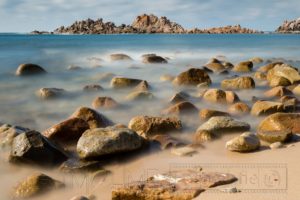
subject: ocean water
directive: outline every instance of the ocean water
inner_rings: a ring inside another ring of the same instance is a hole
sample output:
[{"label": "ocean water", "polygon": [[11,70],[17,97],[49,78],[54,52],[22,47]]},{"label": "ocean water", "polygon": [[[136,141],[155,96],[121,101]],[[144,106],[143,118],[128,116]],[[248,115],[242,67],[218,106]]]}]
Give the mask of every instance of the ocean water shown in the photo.
[{"label": "ocean water", "polygon": [[[283,59],[295,67],[300,67],[300,35],[261,34],[257,35],[36,35],[0,34],[0,122],[27,127],[41,131],[67,118],[80,106],[86,106],[91,107],[93,99],[98,96],[111,96],[124,107],[114,110],[97,110],[116,123],[128,124],[129,120],[136,115],[151,115],[156,116],[160,115],[162,110],[169,106],[168,100],[181,89],[174,88],[170,82],[162,82],[159,77],[165,74],[176,75],[192,66],[199,67],[203,66],[210,58],[215,57],[232,62],[234,64],[257,56],[263,58],[266,62],[255,65],[255,69],[265,64],[269,59]],[[157,97],[153,101],[145,102],[131,102],[126,100],[126,97],[132,90],[112,90],[109,81],[104,81],[99,77],[108,72],[116,75],[147,80],[152,88],[151,92]],[[9,188],[19,179],[33,170],[15,167],[11,168],[6,162],[0,168],[0,172],[4,177],[0,183],[0,187]],[[47,74],[42,76],[26,77],[15,77],[16,68],[23,63],[33,63],[38,64],[47,70]],[[68,95],[54,100],[42,100],[36,95],[36,91],[43,87],[54,87],[66,89]],[[267,89],[263,82],[256,82],[257,87],[253,90],[237,91],[239,98],[250,106],[252,96],[263,97],[263,91]],[[212,108],[227,111],[227,106],[207,103],[200,100],[197,96],[200,91],[194,88],[187,92],[194,97],[190,100],[199,108]],[[168,64],[142,64],[141,56],[148,53],[155,53],[168,59]],[[112,62],[108,56],[113,53],[123,53],[132,57],[134,61],[118,62]],[[190,141],[193,132],[201,123],[197,117],[189,121],[192,125],[184,124],[189,135],[186,139]],[[225,75],[210,74],[213,82],[212,87],[220,87],[220,81],[237,74],[232,73]],[[97,92],[83,92],[83,87],[88,84],[100,84],[105,90]],[[250,122],[253,132],[257,124],[262,119],[246,116],[240,116],[239,119]],[[72,64],[83,68],[75,71],[66,69]],[[62,175],[58,171],[46,171],[58,177]],[[6,199],[6,195],[0,191],[0,199]],[[75,189],[68,191],[67,196],[71,197]],[[13,181],[11,178],[10,173],[15,173]],[[115,167],[114,171],[118,171],[118,167]],[[64,196],[64,191],[59,193]]]}]

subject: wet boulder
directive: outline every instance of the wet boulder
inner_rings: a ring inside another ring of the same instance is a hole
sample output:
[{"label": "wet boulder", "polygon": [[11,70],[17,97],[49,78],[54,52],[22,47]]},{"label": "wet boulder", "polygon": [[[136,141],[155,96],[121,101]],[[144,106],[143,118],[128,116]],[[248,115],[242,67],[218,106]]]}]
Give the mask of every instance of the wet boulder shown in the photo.
[{"label": "wet boulder", "polygon": [[223,90],[217,89],[209,89],[204,93],[203,98],[204,100],[208,102],[217,103],[226,103],[226,94]]},{"label": "wet boulder", "polygon": [[228,108],[228,112],[231,114],[236,115],[244,115],[249,113],[250,112],[250,108],[246,103],[240,102],[238,102],[233,104]]},{"label": "wet boulder", "polygon": [[145,91],[135,91],[126,96],[126,100],[132,101],[149,100],[154,100],[155,98],[155,97],[151,92]]},{"label": "wet boulder", "polygon": [[226,102],[229,104],[235,103],[240,101],[239,97],[238,96],[235,92],[231,91],[225,91],[226,97]]},{"label": "wet boulder", "polygon": [[232,71],[237,72],[251,72],[253,67],[253,63],[250,61],[243,61],[245,62],[241,62],[236,65],[232,68]]},{"label": "wet boulder", "polygon": [[293,134],[300,133],[300,114],[298,113],[276,113],[271,115],[270,115],[260,122],[259,126],[258,124],[257,132],[263,132],[282,131],[291,131]]},{"label": "wet boulder", "polygon": [[97,97],[93,100],[92,104],[93,108],[97,109],[102,108],[107,109],[111,109],[115,108],[119,106],[118,104],[113,98],[104,96],[105,97]]},{"label": "wet boulder", "polygon": [[168,118],[162,117],[141,116],[136,116],[130,120],[128,127],[136,132],[140,135],[147,138],[153,135],[162,134],[163,134],[174,131],[179,131],[182,127],[181,121],[177,118],[173,117],[166,117]]},{"label": "wet boulder", "polygon": [[269,86],[272,87],[283,86],[287,86],[291,85],[291,82],[287,79],[281,76],[276,76],[272,77],[269,81]]},{"label": "wet boulder", "polygon": [[195,68],[191,68],[186,71],[181,73],[173,80],[173,84],[179,86],[196,86],[199,84],[205,83],[208,85],[212,84],[211,83],[211,80],[208,74],[204,70]]},{"label": "wet boulder", "polygon": [[3,124],[5,125],[0,126],[0,148],[10,148],[12,144],[14,137],[22,133],[24,133],[30,130],[30,129],[18,126],[12,126],[8,124]]},{"label": "wet boulder", "polygon": [[37,93],[38,96],[43,99],[53,99],[61,96],[67,92],[63,89],[57,88],[42,88],[38,90]]},{"label": "wet boulder", "polygon": [[30,198],[38,196],[53,190],[62,188],[66,185],[65,184],[46,175],[41,173],[36,173],[29,176],[18,184],[13,191],[13,195],[12,193],[13,198],[20,199]]},{"label": "wet boulder", "polygon": [[256,116],[267,115],[272,114],[278,112],[283,112],[284,110],[284,104],[280,103],[281,102],[264,101],[256,101],[252,107],[251,112],[251,114]]},{"label": "wet boulder", "polygon": [[222,63],[218,62],[213,62],[206,64],[204,67],[204,69],[208,69],[208,70],[213,72],[216,73],[221,73],[225,71],[226,69],[226,68]]},{"label": "wet boulder", "polygon": [[110,57],[111,61],[131,61],[132,59],[131,57],[125,54],[119,53],[115,54],[111,54]]},{"label": "wet boulder", "polygon": [[58,143],[65,143],[77,142],[77,141],[86,130],[89,129],[89,124],[84,120],[83,119],[74,117],[75,118],[70,118],[55,125],[54,125],[43,132],[43,135],[51,140],[55,141]]},{"label": "wet boulder", "polygon": [[142,147],[144,139],[131,129],[125,128],[108,127],[106,128],[100,128],[90,129],[83,133],[79,140],[77,144],[77,152],[80,158],[84,159],[102,156],[117,153],[127,152],[131,151],[136,150]]},{"label": "wet boulder", "polygon": [[144,63],[149,64],[147,63],[156,64],[164,64],[169,62],[164,58],[155,54],[147,54],[149,55],[144,55],[142,61]]},{"label": "wet boulder", "polygon": [[225,89],[251,89],[255,88],[255,84],[254,80],[250,77],[236,77],[238,78],[226,79],[221,82],[221,87]]},{"label": "wet boulder", "polygon": [[261,72],[266,73],[270,70],[272,69],[277,65],[281,65],[284,63],[280,62],[274,62],[270,63],[259,68],[257,71]]},{"label": "wet boulder", "polygon": [[173,105],[162,111],[162,114],[167,115],[184,116],[192,115],[196,115],[198,112],[198,108],[193,104],[187,101],[183,101],[185,102],[180,102],[174,105]]},{"label": "wet boulder", "polygon": [[221,111],[209,109],[202,109],[201,111],[200,109],[199,116],[201,120],[205,120],[205,121],[211,118],[211,117],[220,116],[231,116],[228,113]]},{"label": "wet boulder", "polygon": [[282,142],[287,142],[291,140],[293,136],[293,134],[290,130],[286,129],[288,130],[272,131],[258,131],[257,134],[260,139],[264,141],[269,143]]},{"label": "wet boulder", "polygon": [[54,165],[59,163],[67,159],[66,154],[58,147],[52,143],[41,134],[36,131],[27,131],[29,132],[22,133],[17,136],[13,139],[11,150],[9,158],[10,162],[17,163],[26,163],[30,164],[31,163],[39,165]]},{"label": "wet boulder", "polygon": [[286,79],[292,84],[293,84],[296,82],[300,81],[300,76],[298,70],[293,67],[286,64],[281,64],[283,65],[277,65],[270,70],[268,71],[267,75],[267,79],[270,83],[272,79],[276,77],[282,77]]},{"label": "wet boulder", "polygon": [[289,95],[290,95],[294,94],[288,89],[282,86],[279,86],[275,87],[265,92],[264,95],[265,96],[270,98],[281,97]]},{"label": "wet boulder", "polygon": [[31,64],[30,63],[26,64],[22,64],[18,66],[20,67],[18,67],[15,74],[18,76],[22,76],[33,75],[42,74],[46,73],[45,69],[44,69],[40,66],[35,64]]},{"label": "wet boulder", "polygon": [[171,98],[169,102],[173,104],[179,103],[181,102],[188,101],[189,95],[187,93],[183,92],[179,92],[177,93],[171,97]]},{"label": "wet boulder", "polygon": [[249,132],[246,132],[241,135],[234,138],[226,143],[226,149],[230,150],[228,151],[245,152],[249,152],[257,150],[260,146],[260,142],[259,138],[255,135]]},{"label": "wet boulder", "polygon": [[113,78],[112,78],[111,82],[111,86],[116,89],[127,88],[131,88],[135,87],[140,83],[143,81],[139,79],[126,78],[124,77],[115,77]]},{"label": "wet boulder", "polygon": [[75,173],[90,172],[94,172],[99,170],[102,169],[100,161],[94,160],[84,160],[75,158],[71,158],[61,164],[59,168],[62,172],[71,173]]},{"label": "wet boulder", "polygon": [[87,107],[79,107],[71,116],[71,118],[79,118],[87,122],[88,123],[90,128],[100,128],[110,126],[114,124],[112,121],[103,115],[92,109]]}]

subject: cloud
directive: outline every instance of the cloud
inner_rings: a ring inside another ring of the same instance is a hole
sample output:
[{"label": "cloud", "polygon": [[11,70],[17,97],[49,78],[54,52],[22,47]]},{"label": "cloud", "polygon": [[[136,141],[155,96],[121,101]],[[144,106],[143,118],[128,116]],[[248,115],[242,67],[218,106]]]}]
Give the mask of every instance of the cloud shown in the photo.
[{"label": "cloud", "polygon": [[104,18],[104,20],[114,21],[117,24],[125,23],[130,24],[133,20],[135,16],[144,13],[152,13],[158,15],[164,15],[188,28],[197,27],[203,27],[222,26],[232,24],[238,24],[262,30],[274,30],[283,20],[288,19],[298,18],[300,10],[300,0],[264,0],[260,1],[246,0],[208,0],[204,1],[200,0],[150,0],[113,0],[49,0],[45,1],[37,0],[0,0],[0,32],[6,32],[10,31],[17,32],[27,32],[34,29],[45,30],[52,30],[61,25],[69,25],[74,21],[89,18]]}]

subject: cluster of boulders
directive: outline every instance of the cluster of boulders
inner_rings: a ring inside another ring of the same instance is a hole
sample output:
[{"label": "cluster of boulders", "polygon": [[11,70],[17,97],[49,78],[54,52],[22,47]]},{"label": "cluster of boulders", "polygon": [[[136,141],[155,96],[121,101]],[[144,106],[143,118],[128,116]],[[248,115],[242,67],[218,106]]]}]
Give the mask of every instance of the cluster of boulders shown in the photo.
[{"label": "cluster of boulders", "polygon": [[[219,138],[228,133],[240,133],[225,144],[226,150],[243,153],[259,150],[262,145],[269,145],[271,149],[284,147],[286,143],[294,140],[296,134],[300,133],[300,125],[299,102],[297,97],[300,93],[300,75],[297,68],[282,62],[265,63],[260,57],[234,64],[213,58],[208,63],[201,67],[192,67],[187,69],[175,76],[165,76],[162,80],[168,82],[181,91],[174,94],[169,101],[168,105],[157,116],[139,115],[134,117],[125,125],[116,123],[98,111],[98,109],[118,109],[121,105],[110,96],[99,96],[91,103],[94,109],[87,107],[80,107],[76,110],[69,117],[41,132],[18,126],[4,125],[0,126],[0,146],[9,151],[9,159],[10,163],[31,164],[39,166],[57,166],[64,172],[80,172],[85,171],[92,172],[107,173],[99,161],[118,157],[118,155],[133,154],[138,153],[150,145],[157,144],[163,149],[172,148],[171,153],[180,156],[189,156],[197,153],[199,144]],[[233,182],[237,179],[231,174],[223,174],[208,172],[190,172],[180,171],[169,174],[161,174],[151,177],[145,181],[122,187],[113,190],[113,199],[192,199],[208,188]],[[158,101],[150,84],[146,80],[117,76],[110,74],[104,77],[110,82],[111,89],[116,91],[125,90],[129,91],[124,103],[128,101]],[[34,174],[19,184],[14,191],[13,196],[17,198],[31,197],[52,189],[63,187],[64,184],[43,174]],[[46,74],[46,70],[36,64],[23,64],[18,67],[15,75],[27,77],[31,75]],[[271,87],[259,98],[253,98],[252,102],[248,102],[236,93],[242,90],[251,91],[257,85]],[[53,88],[42,88],[37,93],[43,100],[51,98],[59,98],[67,92],[63,89]],[[198,128],[194,130],[192,141],[184,141],[176,136],[176,134],[192,128],[186,119],[197,121]],[[248,115],[265,117],[259,124],[257,128],[251,127],[249,123],[238,119],[238,117]],[[148,54],[143,56],[143,63],[155,63],[166,64],[167,60],[155,54]],[[199,109],[195,101],[217,105],[221,105],[225,109],[221,110],[207,108]],[[125,54],[112,54],[110,58],[114,61],[126,60],[131,61],[131,57]],[[106,89],[96,84],[85,86],[83,91],[96,92]],[[212,73],[222,78],[219,87],[213,84]],[[197,95],[191,94],[190,90],[197,91]],[[192,180],[193,188],[189,187]]]},{"label": "cluster of boulders", "polygon": [[[170,21],[166,16],[158,17],[152,14],[144,14],[136,17],[132,24],[130,25],[123,24],[117,27],[113,22],[104,22],[102,18],[95,20],[90,19],[78,21],[67,27],[62,26],[53,31],[54,34],[113,34],[136,33],[140,34],[145,33],[157,33],[180,34],[199,34],[203,33],[214,34],[245,34],[262,33],[251,29],[243,28],[239,25],[233,26],[229,26],[207,29],[200,29],[196,28],[191,30],[184,29],[182,26],[175,22]],[[32,34],[44,34],[48,32],[33,31]]]},{"label": "cluster of boulders", "polygon": [[283,33],[300,33],[300,18],[297,19],[289,21],[284,21],[282,25],[277,28],[276,32]]}]

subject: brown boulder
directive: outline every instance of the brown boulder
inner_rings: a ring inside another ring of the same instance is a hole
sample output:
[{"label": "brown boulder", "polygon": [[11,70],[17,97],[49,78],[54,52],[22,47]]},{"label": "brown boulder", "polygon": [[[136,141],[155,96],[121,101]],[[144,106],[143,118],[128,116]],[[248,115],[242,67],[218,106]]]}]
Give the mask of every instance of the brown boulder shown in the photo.
[{"label": "brown boulder", "polygon": [[187,101],[183,102],[180,102],[174,105],[173,105],[166,109],[162,111],[162,114],[167,115],[188,115],[192,114],[193,115],[197,113],[198,113],[198,108],[194,105],[191,103]]},{"label": "brown boulder", "polygon": [[283,130],[281,131],[263,131],[265,132],[259,131],[257,134],[260,139],[264,141],[269,143],[282,142],[286,142],[292,139],[293,135],[289,130]]},{"label": "brown boulder", "polygon": [[226,103],[226,94],[223,90],[217,89],[209,89],[204,93],[203,98],[204,100],[209,102],[218,103]]},{"label": "brown boulder", "polygon": [[173,80],[173,84],[175,85],[182,86],[197,86],[197,85],[202,83],[206,83],[209,85],[211,84],[211,80],[209,76],[204,70],[195,68],[190,68],[190,69],[186,71],[181,73]]},{"label": "brown boulder", "polygon": [[206,109],[202,109],[201,111],[200,109],[199,115],[201,120],[207,120],[211,118],[211,117],[218,116],[231,116],[228,113],[216,110]]},{"label": "brown boulder", "polygon": [[92,104],[93,108],[97,109],[102,108],[106,109],[110,109],[118,107],[118,104],[113,98],[109,97],[97,97],[93,100]]},{"label": "brown boulder", "polygon": [[124,60],[127,61],[125,60],[129,61],[133,59],[129,56],[125,54],[111,54],[110,57],[111,61],[119,61]]},{"label": "brown boulder", "polygon": [[111,86],[114,88],[118,89],[119,88],[130,88],[135,87],[140,83],[143,81],[139,79],[126,78],[124,77],[115,77],[113,78],[112,78],[111,82]]},{"label": "brown boulder", "polygon": [[264,93],[265,96],[270,98],[279,97],[285,96],[288,95],[292,95],[292,92],[286,88],[282,86],[278,86],[276,87],[275,87],[269,90]]},{"label": "brown boulder", "polygon": [[19,67],[17,69],[15,74],[18,76],[23,76],[32,75],[43,74],[47,72],[40,66],[35,64],[31,64],[29,63],[27,64],[23,64],[19,65]]},{"label": "brown boulder", "polygon": [[100,85],[96,84],[89,84],[91,85],[87,85],[83,87],[83,91],[90,92],[95,92],[103,90],[103,89]]},{"label": "brown boulder", "polygon": [[238,96],[235,92],[231,91],[225,91],[226,95],[226,102],[230,104],[240,101],[240,100]]},{"label": "brown boulder", "polygon": [[284,63],[281,62],[272,62],[274,63],[270,63],[259,68],[258,71],[261,72],[266,73],[270,70],[273,69],[276,65],[280,65]]},{"label": "brown boulder", "polygon": [[283,112],[284,110],[284,106],[283,104],[279,102],[263,101],[256,101],[252,107],[251,112],[252,115],[258,116],[263,115],[267,115],[272,114],[278,112]]},{"label": "brown boulder", "polygon": [[143,56],[143,58],[142,62],[147,64],[150,63],[155,64],[164,63],[168,63],[166,59],[160,56],[158,56],[154,54],[152,55]]},{"label": "brown boulder", "polygon": [[243,61],[245,62],[241,62],[236,65],[232,68],[232,71],[237,72],[248,72],[252,71],[253,65],[254,64],[250,61]]},{"label": "brown boulder", "polygon": [[240,102],[236,102],[238,103],[235,103],[228,108],[229,113],[236,115],[240,115],[247,114],[250,112],[250,108],[246,103]]},{"label": "brown boulder", "polygon": [[238,77],[236,78],[230,79],[226,79],[221,82],[221,87],[227,89],[250,89],[255,88],[255,84],[254,80],[250,77]]}]

